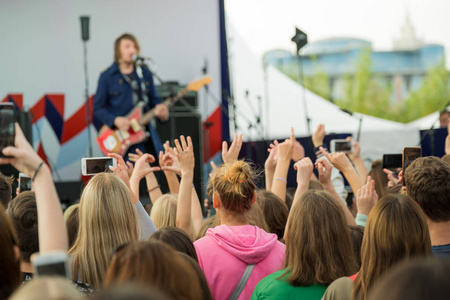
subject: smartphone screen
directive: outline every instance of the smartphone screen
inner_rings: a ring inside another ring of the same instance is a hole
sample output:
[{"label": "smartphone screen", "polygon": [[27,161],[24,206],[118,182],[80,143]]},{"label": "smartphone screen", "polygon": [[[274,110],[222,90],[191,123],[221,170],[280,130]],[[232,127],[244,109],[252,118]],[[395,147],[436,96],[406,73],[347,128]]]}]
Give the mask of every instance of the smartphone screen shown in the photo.
[{"label": "smartphone screen", "polygon": [[390,169],[388,170],[393,170],[398,171],[396,170],[402,168],[402,154],[384,154],[383,157],[383,168]]},{"label": "smartphone screen", "polygon": [[114,159],[112,158],[95,158],[91,159],[85,159],[86,168],[85,166],[86,174],[90,175],[99,173],[104,172],[111,172],[109,168],[109,166],[113,166],[114,164]]},{"label": "smartphone screen", "polygon": [[3,157],[5,156],[2,153],[3,148],[10,146],[14,146],[15,132],[14,121],[15,123],[14,114],[14,105],[6,103],[2,103],[0,106],[0,156]]},{"label": "smartphone screen", "polygon": [[24,174],[20,173],[19,178],[19,190],[20,192],[27,191],[31,191],[32,187],[31,182],[31,178],[27,176]]},{"label": "smartphone screen", "polygon": [[49,276],[60,276],[67,277],[66,266],[66,261],[57,261],[55,262],[51,262],[44,264],[38,264],[34,265],[35,269],[36,272],[38,276],[44,276],[42,275]]},{"label": "smartphone screen", "polygon": [[330,143],[331,152],[344,152],[349,153],[347,152],[352,152],[352,142],[344,139],[333,139],[335,140],[331,140]]}]

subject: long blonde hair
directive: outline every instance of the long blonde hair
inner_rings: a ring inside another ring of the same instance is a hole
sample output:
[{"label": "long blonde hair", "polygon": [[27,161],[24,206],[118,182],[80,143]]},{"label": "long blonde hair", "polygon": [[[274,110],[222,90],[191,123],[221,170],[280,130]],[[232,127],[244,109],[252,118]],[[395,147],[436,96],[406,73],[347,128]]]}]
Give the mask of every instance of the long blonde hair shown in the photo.
[{"label": "long blonde hair", "polygon": [[138,239],[138,225],[137,214],[132,202],[131,194],[127,187],[120,178],[113,174],[105,173],[100,173],[93,177],[84,190],[81,197],[79,211],[79,230],[77,238],[73,246],[68,253],[73,255],[73,278],[89,284],[95,287],[100,287],[107,269],[109,261],[115,249],[121,245]]},{"label": "long blonde hair", "polygon": [[157,199],[154,204],[150,213],[150,216],[155,225],[158,230],[166,226],[176,226],[177,199],[177,195],[169,194],[164,194]]}]

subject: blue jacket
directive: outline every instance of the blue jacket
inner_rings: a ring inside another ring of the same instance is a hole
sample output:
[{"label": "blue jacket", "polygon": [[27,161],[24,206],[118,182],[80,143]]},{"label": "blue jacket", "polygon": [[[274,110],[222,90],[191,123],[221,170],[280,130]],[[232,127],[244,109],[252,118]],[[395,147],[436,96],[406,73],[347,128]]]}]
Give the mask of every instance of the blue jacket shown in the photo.
[{"label": "blue jacket", "polygon": [[[133,109],[133,93],[131,85],[124,78],[119,69],[118,65],[115,61],[108,69],[101,73],[98,83],[97,91],[94,97],[93,110],[95,118],[101,123],[106,125],[111,128],[114,128],[114,119],[118,116],[125,116]],[[144,109],[144,113],[161,102],[156,90],[151,72],[144,66],[142,69],[143,76],[146,87],[148,99],[149,101]],[[160,139],[155,129],[149,124],[148,128],[150,133],[153,144],[157,153],[163,149]],[[140,89],[141,86],[141,79],[137,75],[136,77]]]}]

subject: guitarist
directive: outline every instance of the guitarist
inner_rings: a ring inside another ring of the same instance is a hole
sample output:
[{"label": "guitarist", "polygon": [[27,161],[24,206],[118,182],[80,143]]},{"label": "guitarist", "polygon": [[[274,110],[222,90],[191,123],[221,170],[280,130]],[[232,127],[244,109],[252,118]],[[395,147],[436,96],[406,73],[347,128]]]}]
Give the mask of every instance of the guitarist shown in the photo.
[{"label": "guitarist", "polygon": [[[125,33],[116,39],[114,46],[114,63],[100,75],[97,91],[94,97],[93,110],[94,115],[97,120],[111,128],[117,128],[122,131],[128,131],[131,125],[130,120],[124,116],[128,114],[135,106],[140,101],[145,101],[144,112],[148,111],[155,106],[156,116],[162,121],[167,121],[169,117],[169,111],[167,106],[162,104],[153,82],[153,78],[151,72],[144,66],[142,66],[142,78],[138,75],[137,68],[133,59],[133,55],[139,55],[140,48],[137,39],[131,34]],[[163,150],[162,144],[156,130],[149,124],[149,129],[151,136],[151,142],[147,142],[145,146],[141,143],[130,147],[124,158],[128,160],[128,153],[134,153],[138,147],[143,153],[151,153],[157,158],[160,150]]]}]

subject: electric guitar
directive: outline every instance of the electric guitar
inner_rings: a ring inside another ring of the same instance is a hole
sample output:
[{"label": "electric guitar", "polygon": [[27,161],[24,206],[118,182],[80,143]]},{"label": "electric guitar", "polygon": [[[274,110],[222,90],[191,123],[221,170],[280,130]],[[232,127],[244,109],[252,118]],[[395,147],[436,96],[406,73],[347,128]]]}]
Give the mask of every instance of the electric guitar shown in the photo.
[{"label": "electric guitar", "polygon": [[[97,138],[97,142],[101,151],[106,155],[109,153],[116,153],[123,156],[129,148],[133,145],[140,143],[146,139],[148,135],[147,134],[143,127],[149,123],[155,116],[155,107],[143,115],[143,106],[146,105],[142,102],[139,102],[126,117],[130,120],[131,125],[128,131],[124,131],[117,129],[112,129],[105,125],[101,127]],[[171,106],[190,91],[198,91],[205,85],[210,83],[211,79],[208,75],[203,78],[190,83],[183,89],[176,94],[173,98],[168,98],[161,103],[169,107]]]}]

